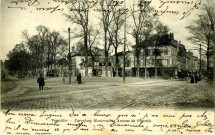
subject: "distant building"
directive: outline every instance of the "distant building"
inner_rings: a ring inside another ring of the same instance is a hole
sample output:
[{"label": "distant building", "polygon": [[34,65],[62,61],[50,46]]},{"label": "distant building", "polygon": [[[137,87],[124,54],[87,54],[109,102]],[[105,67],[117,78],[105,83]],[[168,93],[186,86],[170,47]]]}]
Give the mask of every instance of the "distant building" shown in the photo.
[{"label": "distant building", "polygon": [[191,52],[187,52],[186,59],[186,70],[191,71],[198,71],[199,70],[199,66],[198,57],[193,56],[193,53]]},{"label": "distant building", "polygon": [[[197,57],[193,56],[193,52],[187,52],[185,46],[179,42],[174,39],[174,34],[170,33],[162,36],[154,35],[140,43],[139,50],[140,51],[139,55],[140,59],[139,64],[139,75],[144,77],[145,73],[145,67],[147,68],[146,73],[147,77],[153,77],[155,74],[155,49],[159,55],[156,56],[158,76],[179,77],[182,73],[186,75],[188,71],[197,71],[199,68],[199,61]],[[96,48],[97,50],[96,55],[92,57],[88,51],[88,76],[105,76],[105,57],[103,49]],[[75,50],[73,47],[71,54],[72,58],[72,72],[75,77],[76,72],[80,72],[85,77],[85,58],[86,52],[84,48],[85,47],[77,46]],[[125,72],[126,76],[136,76],[137,70],[137,60],[135,56],[136,45],[134,45],[131,51],[125,51]],[[123,52],[118,52],[118,68],[116,65],[116,58],[115,54],[111,56],[110,53],[108,59],[108,77],[113,77],[117,75],[122,77],[123,59]],[[146,53],[144,48],[144,47],[146,47]]]},{"label": "distant building", "polygon": [[[88,75],[89,77],[96,76],[105,76],[105,61],[104,50],[99,48],[95,48],[98,49],[95,51],[98,51],[91,56],[90,52],[88,50]],[[83,75],[81,76],[86,76],[85,73],[85,65],[86,63],[85,58],[86,52],[84,47],[79,46],[75,48],[77,49],[73,49],[72,53],[71,51],[72,63],[72,70],[73,76],[76,76],[76,73],[79,72]],[[108,62],[108,75],[110,78],[111,74],[111,66],[110,62]],[[109,57],[108,60],[109,61]]]},{"label": "distant building", "polygon": [[[132,74],[132,68],[134,67],[133,63],[134,59],[133,52],[131,51],[126,51],[125,54],[125,72],[126,76],[131,76]],[[124,56],[123,52],[118,52],[118,76],[122,77],[123,59],[123,54]],[[115,76],[117,71],[115,68],[116,68],[116,60],[115,56],[116,58],[115,54],[111,56],[111,64],[112,68],[113,76]]]}]

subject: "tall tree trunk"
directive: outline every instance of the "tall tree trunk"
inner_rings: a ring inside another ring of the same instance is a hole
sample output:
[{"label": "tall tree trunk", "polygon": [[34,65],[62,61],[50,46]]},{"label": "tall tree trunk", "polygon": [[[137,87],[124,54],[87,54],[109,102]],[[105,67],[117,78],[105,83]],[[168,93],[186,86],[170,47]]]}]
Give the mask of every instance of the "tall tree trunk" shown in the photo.
[{"label": "tall tree trunk", "polygon": [[85,76],[88,77],[88,52],[87,39],[87,32],[85,32],[84,38],[85,52],[86,50],[85,59]]},{"label": "tall tree trunk", "polygon": [[154,63],[155,67],[155,78],[157,78],[157,48],[155,43],[155,53],[154,51],[155,59]]},{"label": "tall tree trunk", "polygon": [[[94,76],[95,64],[94,66],[95,61],[95,57],[91,56],[92,58],[92,66],[93,76]],[[96,74],[95,73],[95,75],[96,75]]]},{"label": "tall tree trunk", "polygon": [[136,62],[137,60],[136,65],[137,71],[136,72],[136,76],[139,77],[139,63],[140,65],[139,56],[140,51],[139,48],[139,39],[137,35],[136,38]]},{"label": "tall tree trunk", "polygon": [[209,72],[210,68],[209,70],[210,66],[210,53],[209,55],[210,47],[210,35],[207,35],[207,49],[206,53],[207,61],[207,77],[209,77]]},{"label": "tall tree trunk", "polygon": [[44,75],[42,70],[43,64],[43,58],[41,54],[41,60],[40,58],[41,63],[40,68],[40,74],[43,74]]},{"label": "tall tree trunk", "polygon": [[67,69],[66,70],[67,65],[66,60],[64,64],[64,69],[63,76],[65,77]]},{"label": "tall tree trunk", "polygon": [[157,78],[157,56],[155,54],[155,78]]},{"label": "tall tree trunk", "polygon": [[49,75],[49,70],[50,66],[48,63],[48,67],[46,68],[48,68],[47,72]]},{"label": "tall tree trunk", "polygon": [[145,63],[144,62],[145,68],[145,80],[147,77],[147,61],[146,56],[147,58],[146,51],[146,47],[145,49],[144,61]]},{"label": "tall tree trunk", "polygon": [[92,57],[92,68],[94,71],[95,67],[95,57],[90,56]]},{"label": "tall tree trunk", "polygon": [[[51,60],[51,65],[50,63],[51,67],[51,73],[53,73],[53,66],[54,58],[53,49],[52,47]],[[52,46],[53,46],[53,45],[52,44]]]},{"label": "tall tree trunk", "polygon": [[50,62],[50,47],[48,47],[48,56],[47,69],[48,67],[47,72],[49,75]]},{"label": "tall tree trunk", "polygon": [[27,74],[26,72],[27,78],[29,76],[28,73],[29,69],[28,71],[28,66],[26,69]]},{"label": "tall tree trunk", "polygon": [[119,76],[118,71],[118,60],[117,47],[115,47],[115,73],[116,71],[115,77],[118,77]]},{"label": "tall tree trunk", "polygon": [[104,36],[105,40],[105,77],[108,77],[108,56],[107,43],[107,30],[105,30],[105,38]]},{"label": "tall tree trunk", "polygon": [[57,65],[56,58],[56,54],[54,57],[54,74],[55,78],[57,76],[56,63]]}]

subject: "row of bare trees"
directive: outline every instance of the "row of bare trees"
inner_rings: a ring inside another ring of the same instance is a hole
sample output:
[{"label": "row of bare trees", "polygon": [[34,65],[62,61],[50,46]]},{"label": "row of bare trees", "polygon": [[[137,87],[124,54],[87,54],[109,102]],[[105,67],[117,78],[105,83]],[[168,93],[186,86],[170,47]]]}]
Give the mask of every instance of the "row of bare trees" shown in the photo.
[{"label": "row of bare trees", "polygon": [[[157,66],[156,59],[159,54],[156,44],[158,44],[159,37],[168,33],[169,29],[160,22],[155,14],[154,10],[150,5],[150,3],[143,0],[136,0],[129,8],[129,10],[124,9],[115,2],[117,1],[109,0],[99,0],[97,4],[82,0],[77,0],[76,4],[71,5],[69,13],[64,15],[73,27],[71,31],[73,34],[73,38],[77,38],[85,52],[85,75],[88,75],[89,55],[92,59],[92,65],[94,70],[94,61],[99,54],[99,50],[103,49],[105,60],[105,76],[108,77],[108,67],[109,57],[111,49],[114,49],[115,58],[114,69],[115,67],[116,76],[118,76],[119,60],[118,52],[120,47],[123,47],[123,41],[125,40],[122,35],[123,25],[126,19],[128,20],[127,29],[128,29],[127,33],[133,38],[135,42],[133,47],[134,51],[135,61],[133,66],[137,68],[136,75],[140,76],[140,61],[143,60],[145,67],[145,78],[147,71],[146,62],[147,62],[146,58],[148,55],[148,43],[144,42],[148,38],[155,34],[157,35],[156,43],[149,43],[155,45],[154,57],[155,65],[155,77],[157,74]],[[57,62],[66,66],[67,63],[68,51],[67,41],[61,36],[59,32],[51,31],[46,26],[37,26],[36,28],[37,34],[30,36],[25,30],[22,34],[24,41],[23,43],[30,55],[32,63],[29,68],[36,72],[40,70],[41,71],[43,67],[47,67],[48,73],[54,69],[56,69]],[[199,16],[200,20],[196,21],[195,25],[187,27],[194,36],[189,38],[194,42],[200,42],[206,45],[208,64],[209,60],[214,41],[214,18],[214,8],[208,5],[204,5],[204,9],[205,13]],[[93,14],[96,13],[89,9],[96,6],[101,9],[99,14],[96,18]],[[127,18],[123,18],[126,10]],[[95,17],[95,20],[88,18]]]},{"label": "row of bare trees", "polygon": [[[99,0],[96,6],[100,9],[100,16],[97,17],[98,23],[99,28],[95,28],[95,22],[89,20],[89,17],[94,13],[89,9],[92,7],[91,3],[81,0],[77,0],[77,3],[72,5],[70,8],[70,13],[65,15],[68,21],[75,25],[79,26],[80,29],[74,29],[75,38],[80,38],[84,44],[85,51],[91,53],[85,53],[85,75],[88,75],[88,58],[89,54],[94,59],[92,52],[96,52],[91,50],[96,48],[94,45],[102,44],[104,49],[105,63],[105,76],[108,77],[108,58],[110,53],[110,49],[113,48],[115,55],[115,66],[116,76],[118,76],[119,59],[118,54],[119,49],[123,44],[122,40],[124,40],[122,31],[123,27],[122,27],[126,19],[133,20],[128,23],[128,32],[135,40],[135,52],[136,62],[134,66],[137,68],[137,75],[139,75],[139,71],[141,50],[145,50],[145,66],[146,64],[146,58],[147,52],[146,54],[147,46],[141,43],[146,39],[151,36],[151,34],[163,29],[159,26],[165,27],[157,19],[154,14],[154,8],[150,7],[150,3],[143,0],[139,0],[133,3],[130,8],[129,12],[121,6],[112,0]],[[95,40],[98,41],[98,38],[103,39],[103,40],[95,43]],[[127,18],[123,16],[127,12]],[[102,28],[102,31],[98,30]],[[102,35],[103,37],[99,36]],[[146,65],[145,68],[146,71]]]}]

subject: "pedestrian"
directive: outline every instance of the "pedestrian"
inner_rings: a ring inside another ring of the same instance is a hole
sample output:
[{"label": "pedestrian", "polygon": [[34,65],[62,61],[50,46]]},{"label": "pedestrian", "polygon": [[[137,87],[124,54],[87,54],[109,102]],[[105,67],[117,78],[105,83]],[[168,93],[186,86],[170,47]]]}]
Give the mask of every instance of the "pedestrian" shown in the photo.
[{"label": "pedestrian", "polygon": [[44,78],[43,78],[41,73],[39,78],[38,76],[37,82],[39,85],[39,90],[43,90],[43,87],[45,84]]},{"label": "pedestrian", "polygon": [[198,80],[201,81],[201,73],[198,73]]},{"label": "pedestrian", "polygon": [[193,73],[191,73],[190,78],[190,83],[194,83],[194,77]]},{"label": "pedestrian", "polygon": [[77,80],[78,84],[79,84],[83,83],[81,81],[81,74],[80,72],[77,76]]},{"label": "pedestrian", "polygon": [[61,80],[63,80],[63,84],[65,84],[65,77],[63,75],[63,79]]},{"label": "pedestrian", "polygon": [[199,78],[198,77],[196,72],[195,74],[195,83],[198,83]]}]

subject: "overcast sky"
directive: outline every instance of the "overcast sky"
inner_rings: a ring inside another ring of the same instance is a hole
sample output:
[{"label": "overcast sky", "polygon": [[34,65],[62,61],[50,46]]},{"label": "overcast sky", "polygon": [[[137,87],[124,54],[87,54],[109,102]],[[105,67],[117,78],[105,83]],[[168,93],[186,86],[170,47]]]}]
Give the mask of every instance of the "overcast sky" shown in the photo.
[{"label": "overcast sky", "polygon": [[[52,32],[54,30],[60,32],[66,39],[68,35],[66,32],[69,26],[73,31],[74,25],[66,21],[66,18],[61,13],[69,13],[68,9],[64,3],[54,3],[53,0],[37,0],[41,3],[37,6],[28,6],[27,7],[28,3],[20,3],[16,4],[10,2],[19,0],[2,0],[1,7],[1,33],[0,38],[1,36],[1,59],[5,61],[7,53],[12,50],[16,44],[23,42],[21,36],[22,31],[27,30],[30,35],[36,34],[35,27],[39,25],[43,25],[49,27]],[[179,19],[183,16],[183,11],[187,11],[194,6],[195,2],[201,1],[202,0],[182,0],[184,1],[193,2],[193,4],[166,4],[161,8],[158,7],[163,3],[159,0],[152,0],[151,5],[157,10],[165,10],[169,6],[168,10],[170,11],[172,10],[179,11],[179,14],[177,15],[166,13],[159,17],[161,22],[166,25],[170,28],[170,32],[173,32],[176,40],[181,41],[181,43],[185,45],[187,49],[193,48],[193,45],[188,41],[186,39],[189,35],[188,31],[185,28],[187,25],[192,24],[192,20],[197,19],[197,15],[201,10],[195,9],[192,11],[190,16],[182,20]],[[52,13],[49,11],[37,11],[36,8],[39,7],[54,7],[58,6],[59,5],[58,9],[64,9],[64,11],[56,11]],[[94,14],[89,18],[95,22],[95,26],[98,25],[95,20],[97,20],[96,16],[99,16],[98,13],[92,12]],[[7,8],[9,7],[22,7],[27,8],[22,10],[19,8]],[[127,8],[131,3],[131,0],[127,1]],[[39,4],[36,1],[34,4],[35,5]],[[131,37],[127,40],[133,40]],[[195,52],[196,56],[199,52]]]}]

